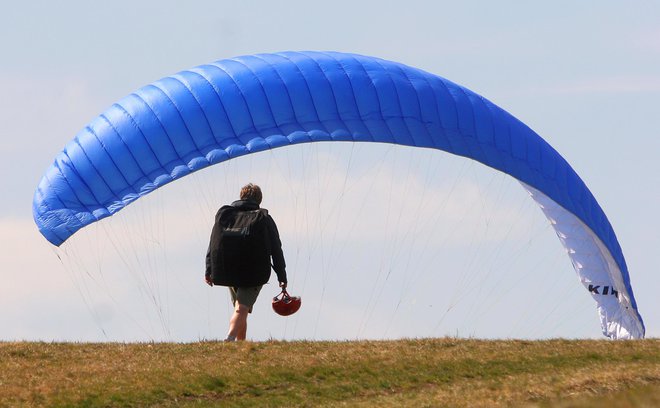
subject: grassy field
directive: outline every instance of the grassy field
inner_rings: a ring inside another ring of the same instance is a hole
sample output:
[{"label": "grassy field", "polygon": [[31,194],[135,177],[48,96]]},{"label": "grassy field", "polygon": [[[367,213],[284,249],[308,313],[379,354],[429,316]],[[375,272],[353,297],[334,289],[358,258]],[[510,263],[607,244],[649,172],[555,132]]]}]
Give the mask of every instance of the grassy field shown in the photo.
[{"label": "grassy field", "polygon": [[118,344],[37,343],[33,342],[0,343],[0,406],[167,407],[275,407],[294,406],[307,407],[330,406],[363,407],[478,407],[482,406],[601,407],[660,407],[660,340],[628,341],[492,341],[449,339],[425,339],[370,342],[289,342],[237,343],[205,342],[189,344],[156,343]]}]

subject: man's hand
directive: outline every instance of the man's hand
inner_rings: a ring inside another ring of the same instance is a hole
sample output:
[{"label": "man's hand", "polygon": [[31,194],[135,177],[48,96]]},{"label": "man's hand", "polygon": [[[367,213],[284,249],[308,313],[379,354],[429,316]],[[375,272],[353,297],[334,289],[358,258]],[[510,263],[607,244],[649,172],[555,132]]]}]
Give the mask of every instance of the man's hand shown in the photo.
[{"label": "man's hand", "polygon": [[285,282],[279,282],[279,287],[283,289],[286,289],[287,285],[287,283]]},{"label": "man's hand", "polygon": [[213,286],[213,282],[212,281],[211,276],[205,275],[205,281],[209,286]]}]

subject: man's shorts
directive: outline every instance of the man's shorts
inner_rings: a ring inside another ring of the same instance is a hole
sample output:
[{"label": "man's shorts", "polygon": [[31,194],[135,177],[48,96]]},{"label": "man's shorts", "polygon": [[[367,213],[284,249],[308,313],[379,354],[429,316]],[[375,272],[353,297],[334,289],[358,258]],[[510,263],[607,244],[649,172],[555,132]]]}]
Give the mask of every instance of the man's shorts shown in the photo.
[{"label": "man's shorts", "polygon": [[259,286],[253,287],[229,287],[232,302],[235,308],[237,300],[239,304],[249,307],[249,313],[252,313],[252,308],[256,301],[261,289],[263,285]]}]

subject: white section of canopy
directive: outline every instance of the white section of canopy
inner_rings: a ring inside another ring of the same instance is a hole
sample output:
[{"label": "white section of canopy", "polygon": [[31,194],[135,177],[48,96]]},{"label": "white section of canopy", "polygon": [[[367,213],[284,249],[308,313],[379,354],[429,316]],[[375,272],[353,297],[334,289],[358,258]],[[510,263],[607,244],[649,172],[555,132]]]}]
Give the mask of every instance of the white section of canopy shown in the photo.
[{"label": "white section of canopy", "polygon": [[591,229],[573,214],[562,207],[543,193],[526,184],[521,182],[524,187],[541,208],[545,215],[551,223],[568,254],[576,271],[580,281],[596,301],[602,329],[604,335],[613,339],[636,339],[645,337],[643,326],[631,304],[629,294],[624,283],[621,271],[607,248]]}]

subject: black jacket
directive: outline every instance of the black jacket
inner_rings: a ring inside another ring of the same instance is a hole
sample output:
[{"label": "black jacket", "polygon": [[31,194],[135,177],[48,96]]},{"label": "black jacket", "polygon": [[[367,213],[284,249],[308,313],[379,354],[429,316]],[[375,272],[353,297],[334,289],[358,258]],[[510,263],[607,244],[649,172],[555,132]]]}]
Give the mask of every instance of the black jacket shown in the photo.
[{"label": "black jacket", "polygon": [[[217,212],[206,257],[206,276],[211,278],[214,285],[241,287],[258,286],[267,283],[270,277],[271,269],[271,257],[272,259],[272,266],[278,277],[278,282],[287,282],[284,258],[279,235],[275,222],[265,209],[261,209],[256,202],[239,200],[228,206],[221,207]],[[235,267],[236,262],[229,262],[230,257],[223,253],[223,247],[221,243],[222,229],[219,221],[221,216],[228,211],[252,211],[260,209],[265,216],[265,229],[263,250],[256,250],[254,254],[248,254],[251,258],[246,260],[247,267]]]}]

